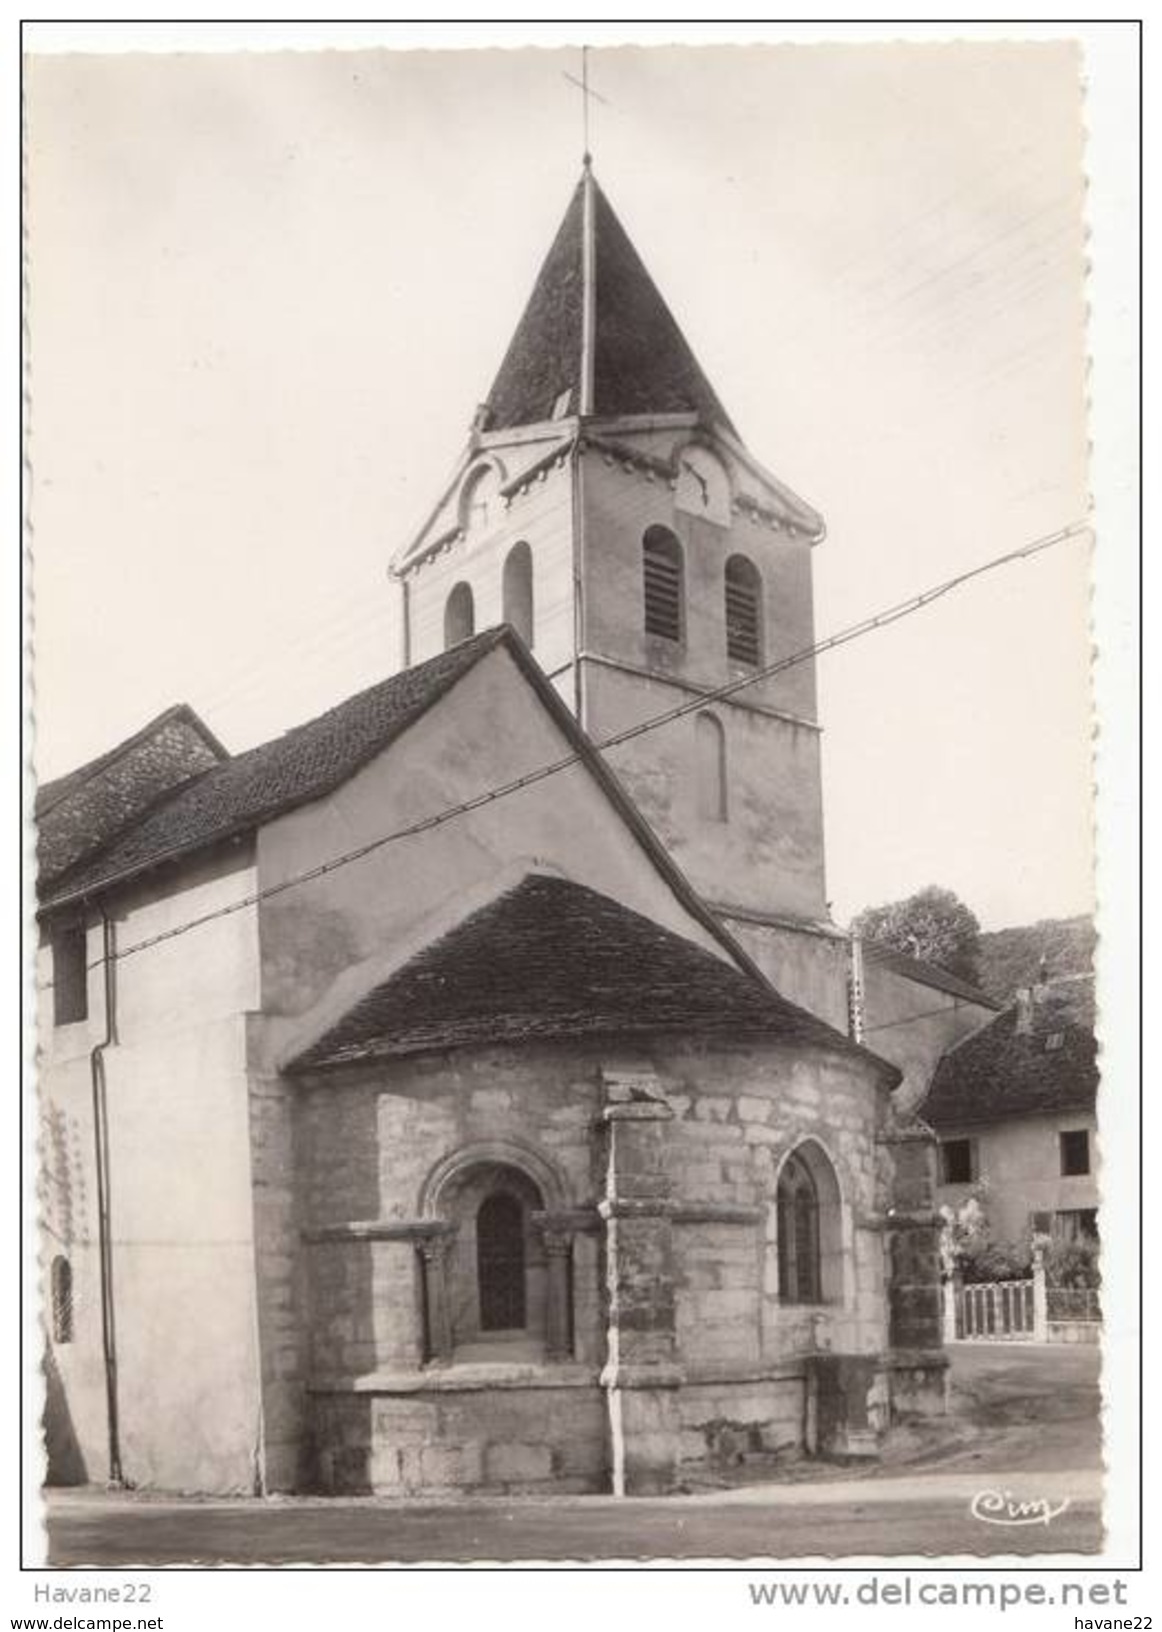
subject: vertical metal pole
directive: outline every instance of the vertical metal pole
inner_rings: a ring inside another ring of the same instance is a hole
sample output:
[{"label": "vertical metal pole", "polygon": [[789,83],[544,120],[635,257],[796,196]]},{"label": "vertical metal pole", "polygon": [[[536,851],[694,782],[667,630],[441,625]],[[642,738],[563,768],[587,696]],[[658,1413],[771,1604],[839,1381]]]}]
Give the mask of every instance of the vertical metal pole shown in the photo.
[{"label": "vertical metal pole", "polygon": [[124,1484],[121,1461],[111,1226],[108,1120],[104,1054],[116,1040],[116,1023],[113,924],[102,906],[105,1035],[90,1054],[97,1192],[98,1234],[103,1350],[107,1411],[109,1482],[116,1485]]}]

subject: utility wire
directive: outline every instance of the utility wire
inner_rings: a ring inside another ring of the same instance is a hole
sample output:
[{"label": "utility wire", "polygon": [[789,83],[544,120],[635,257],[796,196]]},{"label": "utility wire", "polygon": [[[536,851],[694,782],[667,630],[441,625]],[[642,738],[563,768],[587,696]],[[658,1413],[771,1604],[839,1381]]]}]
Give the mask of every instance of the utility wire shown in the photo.
[{"label": "utility wire", "polygon": [[[591,747],[602,754],[786,671],[806,661],[904,619],[969,582],[1009,564],[1032,557],[1090,530],[1088,522],[1078,521],[967,570],[901,602],[868,617],[808,647],[707,692],[702,692],[673,708],[594,742]],[[113,952],[116,962],[339,870],[389,845],[440,828],[455,819],[535,785],[585,760],[580,750],[568,754],[421,819],[391,831],[317,865]],[[98,879],[87,893],[97,894],[104,884]],[[158,863],[167,859],[165,854],[155,858]],[[88,967],[102,967],[101,961]]]}]

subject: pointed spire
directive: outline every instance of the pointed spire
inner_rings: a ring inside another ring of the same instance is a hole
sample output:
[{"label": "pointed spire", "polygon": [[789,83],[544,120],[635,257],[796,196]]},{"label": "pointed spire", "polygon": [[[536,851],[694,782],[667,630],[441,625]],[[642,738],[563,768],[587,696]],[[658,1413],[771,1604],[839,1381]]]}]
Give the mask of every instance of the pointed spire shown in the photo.
[{"label": "pointed spire", "polygon": [[597,182],[587,153],[582,173],[488,397],[490,429],[503,429],[577,413],[601,416],[695,412],[709,423],[737,433],[663,298]]},{"label": "pointed spire", "polygon": [[582,217],[582,329],[578,412],[585,417],[594,413],[596,321],[595,183],[594,183],[590,154],[586,151],[583,161],[583,173],[581,183],[583,204]]}]

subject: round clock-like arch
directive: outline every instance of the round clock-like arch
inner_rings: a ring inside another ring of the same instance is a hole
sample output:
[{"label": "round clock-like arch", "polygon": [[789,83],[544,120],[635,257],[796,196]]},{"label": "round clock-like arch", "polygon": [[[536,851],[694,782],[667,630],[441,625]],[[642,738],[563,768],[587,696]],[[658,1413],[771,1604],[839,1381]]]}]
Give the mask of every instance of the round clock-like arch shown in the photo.
[{"label": "round clock-like arch", "polygon": [[680,449],[677,456],[677,483],[675,501],[677,508],[719,526],[729,527],[731,516],[731,488],[729,475],[723,463],[710,450],[698,443],[689,443]]}]

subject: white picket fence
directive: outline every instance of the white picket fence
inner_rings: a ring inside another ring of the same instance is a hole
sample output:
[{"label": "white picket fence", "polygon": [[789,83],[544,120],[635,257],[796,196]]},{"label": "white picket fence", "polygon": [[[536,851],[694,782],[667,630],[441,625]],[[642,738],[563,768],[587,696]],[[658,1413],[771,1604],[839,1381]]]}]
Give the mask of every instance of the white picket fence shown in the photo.
[{"label": "white picket fence", "polygon": [[1039,1341],[1034,1279],[1029,1279],[962,1285],[954,1292],[955,1336],[957,1340],[1022,1341]]},{"label": "white picket fence", "polygon": [[986,1283],[962,1283],[956,1275],[944,1284],[944,1341],[1095,1342],[1100,1338],[1101,1318],[1099,1295],[1095,1290],[1047,1288],[1042,1260],[1036,1255],[1029,1278]]}]

